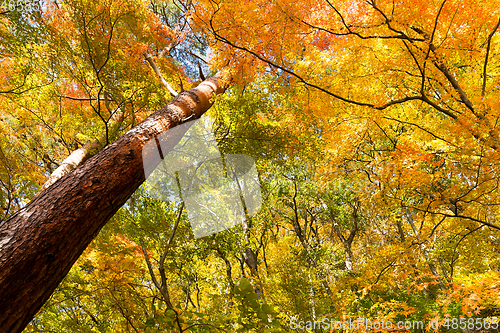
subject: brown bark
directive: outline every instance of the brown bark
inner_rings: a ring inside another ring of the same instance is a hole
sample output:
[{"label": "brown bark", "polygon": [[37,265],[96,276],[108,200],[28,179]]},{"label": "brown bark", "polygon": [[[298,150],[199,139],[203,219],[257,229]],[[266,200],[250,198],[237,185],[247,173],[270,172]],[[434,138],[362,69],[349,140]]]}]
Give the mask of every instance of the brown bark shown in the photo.
[{"label": "brown bark", "polygon": [[[156,112],[115,142],[110,144],[79,167],[64,176],[51,186],[36,196],[33,200],[0,226],[0,332],[21,332],[49,297],[80,255],[101,229],[145,179],[145,172],[143,168],[143,152],[148,159],[148,152],[142,151],[147,142],[162,133],[187,119],[200,117],[211,105],[213,96],[224,92],[228,81],[218,75],[202,82],[197,88],[181,93],[165,107]],[[173,136],[170,140],[181,140]]]}]

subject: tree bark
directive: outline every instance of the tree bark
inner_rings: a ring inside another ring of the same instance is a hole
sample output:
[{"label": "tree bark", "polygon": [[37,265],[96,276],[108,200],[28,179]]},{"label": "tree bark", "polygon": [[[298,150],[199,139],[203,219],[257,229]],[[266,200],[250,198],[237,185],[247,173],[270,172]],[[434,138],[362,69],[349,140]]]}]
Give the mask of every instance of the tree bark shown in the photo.
[{"label": "tree bark", "polygon": [[[147,157],[158,153],[142,151],[148,141],[153,140],[160,134],[186,120],[199,118],[211,105],[213,96],[224,92],[230,81],[220,75],[204,80],[197,88],[181,93],[168,104],[121,137],[39,194],[29,203],[0,226],[0,332],[21,332],[52,293],[90,242],[95,238],[100,230],[141,184],[145,179],[145,172],[143,168],[143,155]],[[181,140],[178,136],[172,135],[168,140]]]}]

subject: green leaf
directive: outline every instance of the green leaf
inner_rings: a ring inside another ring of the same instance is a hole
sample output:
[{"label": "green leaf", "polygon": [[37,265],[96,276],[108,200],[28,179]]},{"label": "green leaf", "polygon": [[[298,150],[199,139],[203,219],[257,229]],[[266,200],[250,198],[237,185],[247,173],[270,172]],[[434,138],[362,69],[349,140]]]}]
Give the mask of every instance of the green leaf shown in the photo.
[{"label": "green leaf", "polygon": [[155,319],[151,317],[147,318],[147,319],[145,323],[146,327],[153,327],[156,323]]},{"label": "green leaf", "polygon": [[262,311],[267,314],[274,314],[275,312],[273,308],[267,304],[263,304],[262,307]]}]

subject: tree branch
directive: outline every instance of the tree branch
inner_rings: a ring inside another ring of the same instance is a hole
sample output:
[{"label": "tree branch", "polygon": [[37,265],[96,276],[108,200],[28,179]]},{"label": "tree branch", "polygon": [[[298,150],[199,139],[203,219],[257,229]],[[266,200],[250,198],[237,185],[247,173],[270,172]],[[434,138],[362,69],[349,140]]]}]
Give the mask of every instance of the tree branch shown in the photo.
[{"label": "tree branch", "polygon": [[162,83],[165,88],[169,91],[172,97],[176,97],[178,94],[164,78],[160,72],[153,59],[151,55],[145,52],[143,54],[146,60],[150,65],[155,73]]},{"label": "tree branch", "polygon": [[457,116],[445,109],[441,107],[424,95],[406,96],[400,99],[392,100],[380,105],[357,101],[344,97],[319,86],[309,82],[293,71],[275,63],[272,61],[265,58],[253,51],[245,47],[237,45],[233,43],[224,37],[218,34],[210,21],[212,33],[217,40],[230,46],[248,53],[265,63],[290,75],[298,79],[302,83],[307,86],[316,89],[344,102],[359,106],[364,106],[379,110],[383,110],[391,106],[404,103],[410,101],[421,100],[434,108],[438,111],[445,114],[453,119],[457,119]]},{"label": "tree branch", "polygon": [[487,67],[489,55],[491,47],[491,43],[493,36],[499,27],[500,25],[500,18],[493,30],[488,37],[486,53],[484,64],[483,73],[483,80],[481,96],[484,97],[485,93],[487,76]]},{"label": "tree branch", "polygon": [[453,87],[460,97],[461,102],[468,108],[477,116],[481,119],[485,117],[476,113],[472,104],[456,79],[450,72],[447,67],[442,60],[440,60],[438,55],[436,46],[432,42],[431,37],[421,29],[417,27],[411,27],[411,29],[420,34],[423,35],[426,40],[429,40],[429,48],[434,54],[436,58],[433,63],[437,69],[441,71],[448,81]]},{"label": "tree branch", "polygon": [[[60,97],[72,100],[79,101],[94,101],[98,100],[97,98],[83,98],[68,96],[64,95],[60,95],[57,97]],[[108,101],[109,102],[113,101],[112,99],[100,98],[99,99],[99,100],[104,101]]]},{"label": "tree branch", "polygon": [[176,232],[179,223],[181,218],[184,206],[184,202],[182,202],[179,208],[179,210],[177,218],[172,230],[172,232],[166,246],[166,248],[160,259],[159,264],[159,270],[161,278],[161,287],[163,288],[167,288],[166,278],[164,264],[165,260],[170,249],[171,244]]}]

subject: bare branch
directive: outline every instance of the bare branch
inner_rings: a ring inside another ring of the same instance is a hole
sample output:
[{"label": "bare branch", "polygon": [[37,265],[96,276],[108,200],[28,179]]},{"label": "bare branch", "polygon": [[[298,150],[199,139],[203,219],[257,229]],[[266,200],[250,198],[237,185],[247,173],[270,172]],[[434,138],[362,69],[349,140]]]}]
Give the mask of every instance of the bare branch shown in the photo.
[{"label": "bare branch", "polygon": [[[98,99],[96,98],[83,98],[68,96],[62,95],[57,96],[60,97],[72,100],[79,101],[95,101]],[[110,101],[108,102],[114,101],[111,99],[99,98],[100,101]]]},{"label": "bare branch", "polygon": [[479,118],[483,120],[484,116],[475,112],[473,105],[467,96],[454,76],[452,75],[443,61],[439,59],[436,46],[431,42],[431,37],[427,34],[421,29],[417,27],[411,27],[414,31],[424,36],[425,40],[429,40],[429,48],[434,54],[436,58],[433,61],[433,63],[437,69],[441,71],[458,94],[459,94],[461,102],[475,114]]},{"label": "bare branch", "polygon": [[377,284],[384,273],[389,269],[394,266],[395,266],[396,260],[394,260],[382,269],[379,273],[376,279],[372,284],[373,285]]},{"label": "bare branch", "polygon": [[203,81],[205,80],[205,76],[203,72],[200,64],[198,62],[199,75],[201,80]]},{"label": "bare branch", "polygon": [[208,61],[199,55],[196,54],[186,49],[183,49],[180,51],[185,52],[194,57],[202,61],[203,63],[208,64]]},{"label": "bare branch", "polygon": [[485,93],[487,76],[487,67],[489,55],[491,47],[491,43],[493,36],[499,27],[500,25],[500,18],[493,30],[488,37],[486,53],[484,64],[483,73],[483,80],[481,96],[484,97]]},{"label": "bare branch", "polygon": [[[348,32],[344,33],[337,33],[328,29],[316,26],[303,20],[301,22],[313,29],[326,32],[333,35],[338,36],[342,36],[353,35],[361,39],[400,39],[414,41],[424,41],[424,38],[411,38],[406,35],[402,34],[392,35],[372,35],[364,36],[359,33],[352,30],[350,25],[346,25],[341,15],[341,19],[344,25]],[[339,15],[341,14],[335,9]]]},{"label": "bare branch", "polygon": [[416,127],[417,128],[427,133],[435,138],[443,141],[452,146],[456,148],[460,148],[458,146],[449,141],[442,137],[441,137],[430,131],[415,123],[405,121],[396,118],[385,116],[381,118],[383,118],[388,120],[395,121],[400,123],[405,124]]},{"label": "bare branch", "polygon": [[145,258],[148,269],[149,272],[152,279],[153,283],[159,291],[161,291],[161,287],[156,278],[156,276],[153,270],[149,256],[145,247],[144,243],[141,242],[141,246],[143,254]]}]

